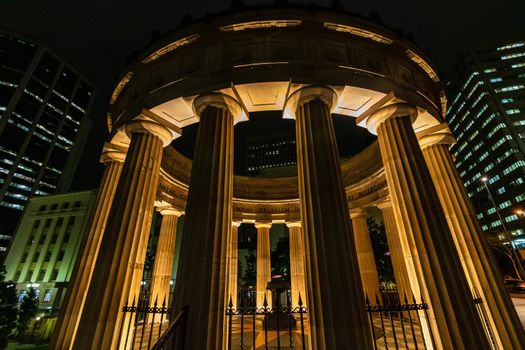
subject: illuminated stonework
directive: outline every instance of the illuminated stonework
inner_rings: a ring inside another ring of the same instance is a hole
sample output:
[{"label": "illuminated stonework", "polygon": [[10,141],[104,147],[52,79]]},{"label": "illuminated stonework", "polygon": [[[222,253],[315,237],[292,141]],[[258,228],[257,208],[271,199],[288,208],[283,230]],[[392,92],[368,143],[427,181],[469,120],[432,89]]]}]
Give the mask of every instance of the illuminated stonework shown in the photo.
[{"label": "illuminated stonework", "polygon": [[[389,30],[343,13],[294,9],[260,10],[223,15],[188,26],[183,31],[198,34],[199,41],[176,45],[182,34],[176,31],[162,39],[158,47],[178,49],[162,51],[163,59],[149,61],[145,71],[143,58],[129,66],[133,79],[118,87],[111,103],[111,135],[107,149],[114,143],[126,156],[120,177],[104,178],[103,186],[111,189],[99,198],[100,207],[112,202],[105,229],[95,219],[98,246],[85,249],[84,256],[98,255],[97,262],[86,265],[93,278],[79,280],[77,288],[86,291],[70,298],[54,343],[56,349],[126,348],[119,340],[121,330],[132,326],[121,310],[124,303],[138,295],[154,203],[167,213],[185,213],[171,318],[185,310],[185,349],[228,348],[224,314],[228,301],[239,303],[235,298],[237,227],[243,223],[255,223],[258,231],[257,305],[264,303],[265,283],[269,276],[268,231],[272,224],[287,224],[289,230],[293,303],[298,303],[300,293],[310,311],[309,343],[316,349],[346,349],[350,341],[358,349],[372,349],[372,340],[365,310],[365,297],[379,288],[366,227],[367,212],[376,206],[383,212],[399,290],[429,304],[428,321],[421,329],[424,338],[438,349],[486,349],[492,340],[501,348],[517,348],[525,342],[525,334],[496,273],[486,262],[487,248],[480,239],[476,220],[468,210],[470,203],[462,188],[441,136],[449,132],[443,117],[446,108],[439,77],[419,49]],[[236,123],[248,122],[250,112],[277,111],[295,121],[298,177],[254,178],[233,175],[233,137]],[[340,162],[330,113],[355,118],[356,123],[378,137],[376,142],[350,159]],[[192,161],[166,145],[188,125],[199,122],[195,149]],[[473,302],[471,289],[483,290],[483,308],[486,318],[482,321]],[[488,340],[481,322],[489,323],[495,339]],[[174,230],[174,217],[164,225],[164,234]],[[165,295],[166,277],[162,288],[156,285],[159,295]],[[140,57],[156,57],[157,52],[146,52]],[[169,252],[162,250],[163,259],[173,259]],[[462,223],[451,222],[452,213]],[[447,184],[436,183],[446,176]]]},{"label": "illuminated stonework", "polygon": [[327,29],[334,30],[340,32],[346,32],[358,36],[371,39],[371,40],[379,42],[387,45],[393,43],[393,40],[368,30],[363,29],[346,25],[326,22],[324,25]]}]

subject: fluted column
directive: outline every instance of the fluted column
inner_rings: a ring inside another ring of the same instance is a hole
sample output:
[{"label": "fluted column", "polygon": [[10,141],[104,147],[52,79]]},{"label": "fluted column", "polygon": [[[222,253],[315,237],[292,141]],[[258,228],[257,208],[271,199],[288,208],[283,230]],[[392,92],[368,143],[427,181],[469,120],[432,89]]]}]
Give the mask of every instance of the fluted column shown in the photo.
[{"label": "fluted column", "polygon": [[481,298],[496,339],[501,349],[516,349],[525,346],[525,334],[515,309],[503,285],[503,279],[490,249],[484,238],[477,219],[475,211],[456,169],[448,147],[456,141],[444,124],[434,131],[420,136],[420,142],[426,162],[433,180],[465,272],[471,288],[476,290]]},{"label": "fluted column", "polygon": [[73,342],[84,307],[85,298],[91,281],[96,258],[98,254],[103,234],[105,229],[108,216],[123,166],[126,150],[106,142],[100,161],[106,165],[97,195],[95,208],[90,219],[90,223],[80,247],[78,256],[60,313],[51,346],[52,349],[72,349]]},{"label": "fluted column", "polygon": [[[159,307],[164,304],[168,305],[169,300],[171,276],[173,268],[173,264],[175,252],[175,245],[178,220],[182,213],[181,211],[169,207],[160,209],[160,213],[162,217],[161,227],[156,250],[152,275],[150,297],[150,306],[154,306],[155,301]],[[160,320],[160,315],[157,315],[156,321]]]},{"label": "fluted column", "polygon": [[408,275],[407,267],[412,259],[412,255],[404,255],[399,234],[397,230],[394,214],[393,212],[391,200],[389,199],[378,204],[377,207],[382,211],[386,237],[394,272],[397,289],[400,300],[402,303],[406,300],[412,300],[412,292]]},{"label": "fluted column", "polygon": [[[451,349],[488,349],[489,345],[480,320],[449,229],[434,186],[411,123],[417,117],[417,108],[405,103],[395,103],[383,107],[373,113],[367,120],[367,128],[377,134],[398,230],[406,235],[407,241],[401,243],[410,249],[414,258],[415,269],[419,283],[423,281],[427,287],[423,291],[423,296],[431,307],[438,333],[438,348]],[[412,290],[420,287],[411,280]]]},{"label": "fluted column", "polygon": [[265,297],[266,297],[267,305],[271,307],[272,303],[271,293],[266,289],[267,283],[271,281],[271,265],[270,242],[270,233],[271,223],[256,223],[255,225],[257,232],[256,277],[256,307],[259,308],[263,307]]},{"label": "fluted column", "polygon": [[298,168],[299,192],[301,204],[301,219],[305,236],[306,265],[307,269],[307,290],[311,336],[311,348],[319,350],[332,349],[347,349],[350,344],[357,349],[372,349],[372,344],[370,330],[367,318],[355,247],[351,239],[351,227],[348,218],[347,200],[342,181],[337,145],[330,110],[336,95],[331,89],[324,87],[307,87],[297,91],[289,97],[286,107],[288,115],[295,116],[296,122],[296,137]]},{"label": "fluted column", "polygon": [[102,239],[100,251],[95,266],[85,303],[85,310],[82,316],[73,349],[117,349],[123,316],[122,308],[127,301],[131,302],[138,295],[153,212],[163,147],[171,142],[173,134],[170,130],[146,118],[141,115],[127,125],[126,130],[130,136],[131,141],[109,216],[108,223]]},{"label": "fluted column", "polygon": [[231,235],[231,240],[229,246],[229,292],[228,297],[230,297],[234,308],[237,308],[237,295],[238,273],[238,229],[241,223],[239,222],[233,222],[232,226]]},{"label": "fluted column", "polygon": [[232,224],[233,170],[233,133],[234,119],[240,115],[240,108],[237,102],[230,97],[220,94],[210,94],[198,97],[194,102],[195,111],[200,118],[195,147],[184,224],[172,311],[172,318],[186,307],[188,311],[186,316],[184,329],[185,335],[177,334],[177,342],[184,340],[184,345],[178,343],[176,349],[219,349],[225,347],[225,311],[227,304],[227,289],[228,274],[227,260]]},{"label": "fluted column", "polygon": [[299,295],[305,306],[307,306],[306,284],[305,269],[305,259],[304,236],[302,231],[300,222],[285,223],[289,230],[290,261],[290,274],[292,307],[297,307],[299,303]]},{"label": "fluted column", "polygon": [[378,274],[368,227],[367,222],[368,212],[364,210],[359,209],[350,211],[352,223],[354,238],[360,273],[363,284],[363,289],[365,297],[367,296],[372,303],[375,303],[376,298],[381,298],[379,278]]}]

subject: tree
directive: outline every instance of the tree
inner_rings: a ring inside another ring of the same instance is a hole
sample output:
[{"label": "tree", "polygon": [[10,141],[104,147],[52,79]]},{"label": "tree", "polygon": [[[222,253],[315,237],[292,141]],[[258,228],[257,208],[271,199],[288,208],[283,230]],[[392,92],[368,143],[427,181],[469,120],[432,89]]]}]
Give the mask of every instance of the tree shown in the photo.
[{"label": "tree", "polygon": [[254,286],[256,282],[256,250],[254,249],[250,249],[245,257],[246,264],[246,268],[244,272],[244,274],[243,281],[244,279],[246,285],[252,285]]},{"label": "tree", "polygon": [[379,276],[380,282],[392,282],[395,280],[393,270],[393,268],[390,256],[390,251],[387,242],[385,227],[383,223],[377,223],[373,218],[369,218],[367,222],[371,241],[375,259]]},{"label": "tree", "polygon": [[15,285],[12,281],[5,281],[6,270],[4,266],[0,268],[0,349],[5,349],[7,346],[7,340],[9,335],[16,326],[17,310],[17,293]]},{"label": "tree", "polygon": [[27,293],[23,298],[20,307],[18,315],[17,326],[17,333],[19,337],[23,336],[28,327],[29,321],[37,315],[38,309],[38,297],[36,291],[33,287],[30,287]]},{"label": "tree", "polygon": [[289,244],[289,240],[287,236],[281,236],[277,242],[275,250],[271,254],[271,263],[272,275],[282,275],[286,281],[290,281],[289,271],[290,267],[289,250],[290,252]]}]

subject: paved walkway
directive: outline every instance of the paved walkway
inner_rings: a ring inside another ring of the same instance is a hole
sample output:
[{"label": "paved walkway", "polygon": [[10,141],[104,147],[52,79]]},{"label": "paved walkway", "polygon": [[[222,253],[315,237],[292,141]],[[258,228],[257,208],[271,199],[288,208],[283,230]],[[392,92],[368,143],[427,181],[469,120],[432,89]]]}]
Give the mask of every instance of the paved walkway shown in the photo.
[{"label": "paved walkway", "polygon": [[524,328],[525,328],[525,294],[512,294],[512,300],[516,308],[519,317]]}]

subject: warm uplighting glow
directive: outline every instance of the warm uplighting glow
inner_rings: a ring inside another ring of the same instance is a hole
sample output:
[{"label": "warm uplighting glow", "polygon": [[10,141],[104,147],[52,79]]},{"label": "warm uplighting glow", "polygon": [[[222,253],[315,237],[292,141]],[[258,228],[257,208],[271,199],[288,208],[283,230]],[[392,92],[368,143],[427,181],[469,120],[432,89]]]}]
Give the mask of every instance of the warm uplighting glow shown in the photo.
[{"label": "warm uplighting glow", "polygon": [[525,213],[522,209],[518,209],[514,211],[515,214],[519,216],[524,216]]},{"label": "warm uplighting glow", "polygon": [[279,28],[299,26],[303,22],[300,20],[264,20],[260,21],[255,21],[239,23],[220,27],[219,29],[224,32],[238,31],[242,31],[248,29],[273,28]]}]

